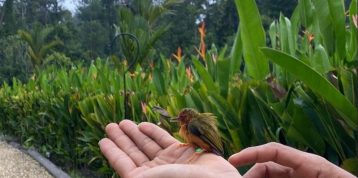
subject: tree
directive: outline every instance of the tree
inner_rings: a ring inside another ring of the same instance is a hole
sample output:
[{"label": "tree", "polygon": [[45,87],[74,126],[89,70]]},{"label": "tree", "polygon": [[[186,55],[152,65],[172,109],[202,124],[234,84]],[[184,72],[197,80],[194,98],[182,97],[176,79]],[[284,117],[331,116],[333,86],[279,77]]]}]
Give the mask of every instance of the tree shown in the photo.
[{"label": "tree", "polygon": [[1,85],[5,82],[11,85],[12,85],[12,78],[16,78],[22,81],[23,82],[27,81],[28,75],[29,74],[30,74],[32,70],[31,63],[27,55],[26,54],[26,45],[21,41],[17,35],[9,35],[9,36],[1,38],[0,41],[0,85]]},{"label": "tree", "polygon": [[[139,44],[139,48],[138,61],[135,61],[143,66],[147,66],[153,59],[155,52],[155,44],[169,28],[168,24],[159,23],[158,20],[163,16],[171,13],[170,7],[176,4],[178,2],[175,0],[166,0],[159,3],[155,4],[150,0],[134,0],[125,6],[121,6],[119,13],[117,33],[130,33],[136,36],[138,40]],[[133,40],[125,37],[119,38],[118,44],[121,48],[123,53],[127,60],[131,60],[135,59],[137,55],[136,50],[132,50],[137,48]],[[133,61],[129,61],[130,64]]]},{"label": "tree", "polygon": [[115,23],[119,4],[117,4],[117,0],[93,0],[89,1],[87,0],[83,0],[81,5],[78,10],[78,14],[76,14],[76,23],[78,27],[78,39],[82,53],[82,57],[87,61],[92,60],[97,57],[106,57],[108,54],[108,47],[114,35],[114,29],[113,24]]},{"label": "tree", "polygon": [[179,47],[183,48],[184,54],[193,53],[194,47],[198,45],[199,41],[198,32],[198,24],[202,21],[204,21],[206,25],[206,43],[209,44],[215,43],[220,48],[228,44],[232,44],[234,36],[236,32],[238,24],[238,18],[234,3],[232,0],[219,0],[215,1],[205,0],[185,0],[173,8],[174,14],[164,17],[161,21],[161,23],[170,23],[174,22],[169,30],[160,41],[160,45],[157,46],[163,54],[168,55],[174,52]]},{"label": "tree", "polygon": [[197,7],[196,1],[192,0],[184,0],[180,3],[175,5],[172,9],[173,13],[170,14],[161,18],[160,21],[161,24],[171,24],[170,29],[163,36],[159,41],[157,47],[161,53],[167,56],[177,50],[178,46],[182,48],[185,54],[193,51],[193,47],[197,44],[199,39],[197,32],[197,18],[199,17],[200,11]]},{"label": "tree", "polygon": [[295,7],[297,6],[298,0],[293,0],[289,1],[285,0],[258,0],[257,2],[259,10],[263,20],[263,24],[265,28],[266,30],[275,18],[277,20],[281,12],[285,17],[290,17]]},{"label": "tree", "polygon": [[26,25],[31,25],[37,22],[41,23],[42,25],[58,23],[57,22],[62,18],[59,16],[61,11],[63,11],[59,5],[58,4],[58,0],[23,0],[19,2],[22,7],[25,11],[25,17]]},{"label": "tree", "polygon": [[0,15],[0,34],[1,36],[5,36],[10,34],[14,32],[14,29],[16,29],[15,25],[15,21],[14,4],[14,0],[7,0],[4,2],[3,11]]},{"label": "tree", "polygon": [[25,41],[28,45],[28,47],[27,52],[30,57],[32,63],[35,68],[41,66],[44,61],[44,59],[49,52],[55,47],[64,43],[61,40],[57,39],[51,39],[53,40],[48,39],[49,34],[55,29],[52,27],[46,27],[41,29],[40,26],[36,26],[32,32],[30,32],[23,30],[19,30],[18,33],[21,39]]},{"label": "tree", "polygon": [[206,14],[205,23],[207,26],[207,38],[208,44],[214,43],[216,45],[220,48],[224,47],[226,45],[232,45],[234,41],[234,36],[236,33],[238,25],[238,17],[236,8],[234,1],[230,0],[220,0],[211,4],[209,3],[205,13]]}]

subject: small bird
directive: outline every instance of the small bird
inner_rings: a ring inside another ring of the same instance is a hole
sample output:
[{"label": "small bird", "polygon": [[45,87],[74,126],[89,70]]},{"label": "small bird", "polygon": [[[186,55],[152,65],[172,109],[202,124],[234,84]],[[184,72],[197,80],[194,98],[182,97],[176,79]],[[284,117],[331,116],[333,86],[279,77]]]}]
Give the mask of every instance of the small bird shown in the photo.
[{"label": "small bird", "polygon": [[191,108],[183,108],[177,117],[172,120],[178,121],[180,126],[179,135],[183,137],[183,138],[187,144],[199,147],[204,151],[213,153],[222,156],[223,154],[223,148],[219,132],[217,127],[217,123],[216,118],[212,113],[200,113],[195,110]]}]

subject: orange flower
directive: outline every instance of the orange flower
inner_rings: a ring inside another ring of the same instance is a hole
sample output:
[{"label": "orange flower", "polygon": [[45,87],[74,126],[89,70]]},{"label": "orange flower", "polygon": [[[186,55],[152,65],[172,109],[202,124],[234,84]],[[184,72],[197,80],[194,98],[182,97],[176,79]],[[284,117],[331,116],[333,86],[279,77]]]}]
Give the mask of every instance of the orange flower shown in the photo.
[{"label": "orange flower", "polygon": [[302,32],[307,36],[308,42],[311,43],[314,39],[314,35],[311,33],[307,31]]},{"label": "orange flower", "polygon": [[193,80],[193,75],[190,67],[187,67],[186,70],[186,74],[188,79],[192,82]]},{"label": "orange flower", "polygon": [[206,35],[205,32],[205,22],[200,22],[198,30],[200,34],[201,40],[202,41],[204,41]]},{"label": "orange flower", "polygon": [[315,35],[312,34],[308,35],[308,40],[310,44],[314,39],[314,36]]},{"label": "orange flower", "polygon": [[199,51],[198,49],[196,49],[199,53],[199,55],[203,58],[201,59],[205,60],[206,52],[205,35],[206,37],[205,30],[206,32],[205,27],[205,22],[201,22],[199,25],[198,32],[199,30],[200,36],[200,45],[199,49],[200,47]]},{"label": "orange flower", "polygon": [[174,58],[179,62],[177,63],[180,63],[182,59],[182,49],[179,47],[178,46],[177,53],[176,54],[172,54]]}]

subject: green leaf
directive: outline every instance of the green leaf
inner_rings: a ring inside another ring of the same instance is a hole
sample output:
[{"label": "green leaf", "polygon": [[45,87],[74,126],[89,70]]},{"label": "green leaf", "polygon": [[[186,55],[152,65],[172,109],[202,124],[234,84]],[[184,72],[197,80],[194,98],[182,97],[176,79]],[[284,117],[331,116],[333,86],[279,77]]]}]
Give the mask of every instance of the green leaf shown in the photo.
[{"label": "green leaf", "polygon": [[288,136],[291,137],[295,138],[302,142],[302,143],[306,144],[317,153],[321,154],[320,155],[324,154],[325,148],[325,144],[320,134],[317,130],[317,129],[312,122],[309,117],[307,117],[305,113],[303,111],[302,107],[295,107],[295,110],[292,118],[292,122],[288,130]]},{"label": "green leaf", "polygon": [[200,97],[200,96],[197,91],[198,90],[192,90],[190,94],[190,95],[192,99],[195,104],[195,106],[199,111],[203,111],[204,110],[203,107],[203,102]]},{"label": "green leaf", "polygon": [[229,85],[229,72],[228,72],[230,69],[230,61],[225,59],[217,61],[217,65],[218,71],[217,70],[218,78],[218,79],[220,90],[221,95],[226,97],[228,93]]},{"label": "green leaf", "polygon": [[291,27],[291,23],[289,19],[285,17],[281,14],[280,16],[279,27],[280,37],[280,41],[281,49],[286,52],[292,55],[295,53],[295,39],[293,39],[293,36]]},{"label": "green leaf", "polygon": [[331,71],[331,66],[330,64],[328,55],[326,51],[323,46],[319,44],[315,49],[315,51],[312,62],[311,63],[313,68],[320,73],[323,74],[327,73],[330,69]]},{"label": "green leaf", "polygon": [[266,40],[264,29],[262,25],[261,18],[257,7],[254,0],[235,0],[236,6],[237,7],[240,20],[240,32],[242,40],[243,48],[243,52],[245,63],[246,61],[247,72],[249,76],[255,79],[264,79],[268,73],[269,69],[268,62],[266,58],[262,53],[259,48],[266,45],[265,38]]},{"label": "green leaf", "polygon": [[343,95],[326,79],[322,76],[316,71],[301,61],[294,57],[282,52],[273,49],[267,48],[262,48],[262,52],[274,62],[284,68],[289,72],[293,74],[297,78],[301,80],[314,91],[329,102],[337,110],[347,123],[349,127],[356,129],[358,121],[358,114],[357,110],[351,102]]},{"label": "green leaf", "polygon": [[199,75],[205,85],[207,89],[207,90],[214,91],[218,91],[218,89],[213,80],[211,76],[204,66],[198,61],[200,60],[194,59],[192,61],[195,67],[195,69]]},{"label": "green leaf", "polygon": [[351,159],[347,159],[343,161],[342,168],[352,173],[352,174],[357,175],[358,173],[358,158],[349,158]]},{"label": "green leaf", "polygon": [[240,28],[239,26],[235,39],[234,44],[232,48],[231,55],[230,72],[230,76],[232,76],[232,75],[240,72],[240,68],[242,55],[243,51],[242,41],[240,33]]},{"label": "green leaf", "polygon": [[[298,34],[300,30],[301,23],[300,18],[300,9],[298,5],[293,12],[290,19],[292,27],[292,33],[295,37],[296,40],[298,35]],[[297,48],[297,47],[298,46],[294,47]]]},{"label": "green leaf", "polygon": [[355,89],[354,79],[354,75],[351,71],[343,70],[343,69],[339,71],[339,76],[343,90],[345,95],[353,104],[357,102],[358,101],[355,101],[356,96]]},{"label": "green leaf", "polygon": [[315,38],[319,40],[321,37],[322,41],[320,43],[324,46],[328,53],[328,54],[332,55],[334,52],[334,46],[335,46],[333,29],[332,22],[330,15],[330,13],[327,0],[316,0],[312,2],[316,8],[315,15],[315,24],[318,28],[319,26],[319,31],[316,32],[315,36],[320,37],[320,38]]},{"label": "green leaf", "polygon": [[348,62],[350,62],[354,60],[358,60],[358,26],[356,29],[353,20],[353,15],[358,15],[358,4],[357,0],[352,0],[349,11],[350,16],[349,16],[351,32],[350,33],[350,41],[348,47],[348,54],[347,58]]},{"label": "green leaf", "polygon": [[310,26],[313,22],[314,5],[313,7],[311,0],[300,0],[297,8],[299,9],[302,25],[306,27],[306,28]]},{"label": "green leaf", "polygon": [[340,60],[342,60],[346,57],[345,52],[346,43],[345,22],[345,15],[344,2],[341,0],[328,0],[328,3],[330,12],[330,16],[331,16],[334,29],[336,50],[337,50]]},{"label": "green leaf", "polygon": [[274,49],[276,49],[277,43],[277,28],[276,21],[275,21],[273,22],[272,22],[269,28],[269,34],[271,43],[271,47]]},{"label": "green leaf", "polygon": [[158,67],[153,71],[153,82],[156,88],[159,95],[164,95],[166,91],[165,89],[164,76],[163,78],[162,73]]}]

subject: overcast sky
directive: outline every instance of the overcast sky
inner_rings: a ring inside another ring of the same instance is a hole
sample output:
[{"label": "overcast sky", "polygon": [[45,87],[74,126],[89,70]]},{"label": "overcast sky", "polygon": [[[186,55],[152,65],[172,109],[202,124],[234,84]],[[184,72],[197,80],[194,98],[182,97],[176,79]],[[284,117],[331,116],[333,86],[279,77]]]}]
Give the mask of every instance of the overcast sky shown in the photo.
[{"label": "overcast sky", "polygon": [[59,3],[62,5],[67,9],[71,11],[73,14],[76,10],[76,5],[78,4],[78,0],[64,0],[63,3]]}]

